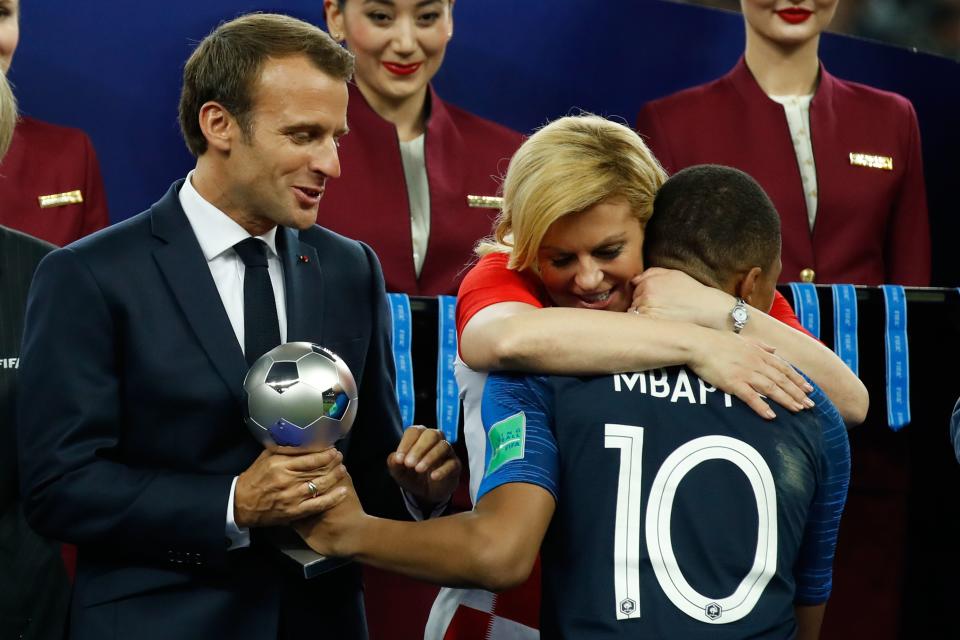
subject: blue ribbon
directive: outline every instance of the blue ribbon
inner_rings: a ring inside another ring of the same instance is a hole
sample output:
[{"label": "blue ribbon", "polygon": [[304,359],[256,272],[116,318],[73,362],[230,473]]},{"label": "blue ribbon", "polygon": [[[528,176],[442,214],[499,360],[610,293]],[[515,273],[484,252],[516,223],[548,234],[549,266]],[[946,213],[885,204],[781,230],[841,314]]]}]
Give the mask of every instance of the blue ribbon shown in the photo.
[{"label": "blue ribbon", "polygon": [[402,423],[404,429],[413,424],[415,405],[415,394],[411,351],[412,329],[412,319],[408,294],[391,293],[387,294],[391,311],[392,335],[392,344],[396,373],[396,388]]},{"label": "blue ribbon", "polygon": [[795,310],[802,326],[815,337],[819,340],[820,334],[820,315],[819,302],[817,294],[816,287],[813,283],[790,283],[790,287],[792,292]]},{"label": "blue ribbon", "polygon": [[880,285],[884,295],[886,315],[885,330],[886,367],[888,424],[895,432],[910,423],[909,372],[909,358],[907,332],[907,309],[904,288],[898,285]]},{"label": "blue ribbon", "polygon": [[838,285],[832,285],[834,320],[834,350],[840,359],[859,377],[858,333],[858,313],[856,291],[853,285]]},{"label": "blue ribbon", "polygon": [[454,372],[454,364],[457,356],[456,307],[456,296],[438,296],[438,351],[437,374],[437,425],[449,443],[456,442],[460,408],[459,391]]}]

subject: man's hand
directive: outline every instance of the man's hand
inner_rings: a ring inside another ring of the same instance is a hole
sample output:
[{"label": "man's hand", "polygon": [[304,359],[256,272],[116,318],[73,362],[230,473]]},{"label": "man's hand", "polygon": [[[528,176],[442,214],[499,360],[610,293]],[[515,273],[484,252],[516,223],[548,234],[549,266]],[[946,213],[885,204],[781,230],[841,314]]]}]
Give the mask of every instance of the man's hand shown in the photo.
[{"label": "man's hand", "polygon": [[239,476],[236,485],[234,501],[234,519],[239,528],[288,524],[298,519],[324,512],[337,504],[346,497],[346,487],[335,485],[348,474],[342,464],[342,454],[332,447],[319,452],[308,452],[288,447],[278,447],[273,450],[264,450],[251,466]]},{"label": "man's hand", "polygon": [[460,474],[461,464],[452,447],[439,430],[415,425],[406,429],[395,453],[390,454],[387,460],[389,472],[402,488],[417,498],[426,514],[435,506],[449,499],[457,485]]},{"label": "man's hand", "polygon": [[335,487],[334,491],[343,492],[344,496],[337,505],[321,514],[296,521],[292,525],[311,549],[322,555],[340,557],[350,557],[354,552],[351,543],[357,543],[364,520],[370,519],[363,510],[348,473]]}]

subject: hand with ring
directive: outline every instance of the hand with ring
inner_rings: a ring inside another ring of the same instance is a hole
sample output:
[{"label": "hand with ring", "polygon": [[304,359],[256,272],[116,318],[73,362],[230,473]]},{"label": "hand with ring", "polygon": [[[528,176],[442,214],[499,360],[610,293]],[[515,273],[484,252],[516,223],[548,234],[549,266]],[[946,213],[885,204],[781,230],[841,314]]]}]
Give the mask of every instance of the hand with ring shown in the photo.
[{"label": "hand with ring", "polygon": [[342,454],[332,447],[322,451],[305,451],[287,447],[278,447],[271,450],[264,450],[249,468],[240,475],[237,481],[234,498],[234,518],[238,527],[268,526],[288,524],[301,518],[322,513],[342,501],[346,494],[346,488],[337,484],[348,474],[342,463]]}]

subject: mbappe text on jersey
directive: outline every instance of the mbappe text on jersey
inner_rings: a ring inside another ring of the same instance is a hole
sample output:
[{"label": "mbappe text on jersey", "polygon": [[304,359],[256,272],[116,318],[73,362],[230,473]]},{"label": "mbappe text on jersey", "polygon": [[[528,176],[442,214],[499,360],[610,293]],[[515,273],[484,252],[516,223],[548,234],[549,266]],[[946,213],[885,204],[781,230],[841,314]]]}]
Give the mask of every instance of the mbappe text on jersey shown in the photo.
[{"label": "mbappe text on jersey", "polygon": [[[650,397],[668,399],[672,404],[684,400],[691,404],[706,405],[709,397],[718,392],[716,388],[705,383],[696,376],[692,376],[684,369],[679,369],[673,380],[666,369],[661,368],[656,370],[632,373],[621,373],[613,376],[614,391],[619,392],[637,392],[650,395]],[[732,400],[729,394],[723,393],[723,406],[727,408],[732,407]]]}]

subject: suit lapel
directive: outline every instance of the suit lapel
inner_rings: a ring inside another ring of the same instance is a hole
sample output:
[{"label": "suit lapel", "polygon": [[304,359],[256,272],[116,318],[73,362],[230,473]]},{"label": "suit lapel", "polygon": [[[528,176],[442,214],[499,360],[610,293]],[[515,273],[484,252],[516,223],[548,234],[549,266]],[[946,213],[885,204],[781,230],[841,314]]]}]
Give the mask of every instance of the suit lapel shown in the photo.
[{"label": "suit lapel", "polygon": [[304,341],[322,344],[323,292],[323,280],[317,250],[312,246],[300,241],[296,231],[280,227],[277,236],[277,250],[283,265],[285,286],[287,321],[287,342]]},{"label": "suit lapel", "polygon": [[239,401],[243,396],[242,385],[247,368],[243,354],[195,235],[181,207],[178,196],[181,181],[174,184],[162,200],[153,206],[151,214],[153,233],[166,242],[154,251],[154,257],[173,294],[174,298],[218,373]]}]

